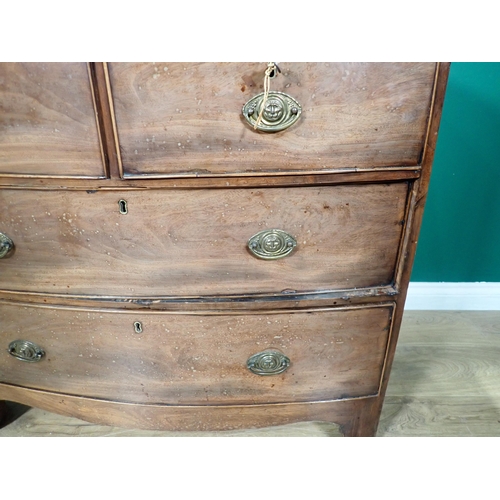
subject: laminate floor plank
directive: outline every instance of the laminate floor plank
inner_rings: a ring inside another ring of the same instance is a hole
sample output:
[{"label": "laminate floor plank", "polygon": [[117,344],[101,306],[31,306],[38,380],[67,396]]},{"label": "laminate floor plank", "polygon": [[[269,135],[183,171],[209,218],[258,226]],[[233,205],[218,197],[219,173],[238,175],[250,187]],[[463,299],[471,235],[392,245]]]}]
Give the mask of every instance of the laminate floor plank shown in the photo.
[{"label": "laminate floor plank", "polygon": [[[500,311],[406,311],[404,317],[398,345],[377,435],[389,437],[408,436],[477,436],[492,437],[500,436]],[[37,436],[156,436],[175,437],[194,436],[231,437],[236,436],[255,437],[264,436],[314,437],[341,436],[338,427],[329,423],[317,422],[300,423],[270,428],[240,431],[214,432],[175,432],[132,430],[89,424],[78,419],[66,417],[8,402],[10,409],[8,423],[0,431],[0,437]]]},{"label": "laminate floor plank", "polygon": [[404,318],[377,436],[463,436],[492,437],[500,436],[500,311],[405,311]]},{"label": "laminate floor plank", "polygon": [[413,436],[428,437],[500,437],[500,421],[499,401],[492,401],[485,397],[474,397],[465,401],[458,398],[430,398],[425,399],[415,398],[399,398],[391,397],[385,401],[377,436],[394,437],[409,437]]}]

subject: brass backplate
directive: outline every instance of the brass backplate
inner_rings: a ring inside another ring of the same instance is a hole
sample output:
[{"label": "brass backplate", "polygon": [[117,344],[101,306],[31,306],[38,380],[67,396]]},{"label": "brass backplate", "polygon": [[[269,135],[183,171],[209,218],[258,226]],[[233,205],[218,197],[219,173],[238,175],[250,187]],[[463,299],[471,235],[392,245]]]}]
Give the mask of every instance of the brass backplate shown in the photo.
[{"label": "brass backplate", "polygon": [[14,244],[12,240],[6,235],[2,233],[0,233],[0,258],[4,258],[9,257],[12,253],[14,249]]},{"label": "brass backplate", "polygon": [[259,258],[269,260],[273,260],[285,257],[290,254],[297,245],[297,242],[294,237],[284,231],[277,229],[273,229],[269,230],[264,230],[251,237],[248,242],[248,248],[253,255]]},{"label": "brass backplate", "polygon": [[30,341],[24,340],[15,340],[9,344],[8,349],[9,354],[18,359],[22,361],[32,362],[36,362],[41,360],[45,354],[44,350],[36,344]]},{"label": "brass backplate", "polygon": [[[270,91],[264,104],[264,109],[259,123],[255,129],[264,132],[276,132],[287,129],[297,121],[302,113],[302,109],[299,103],[292,97],[282,92]],[[265,93],[260,93],[249,100],[243,107],[242,113],[249,124],[254,128],[260,114],[265,96]]]},{"label": "brass backplate", "polygon": [[247,362],[247,367],[252,373],[263,376],[276,375],[285,371],[290,365],[290,359],[279,351],[270,350],[266,350],[250,357]]}]

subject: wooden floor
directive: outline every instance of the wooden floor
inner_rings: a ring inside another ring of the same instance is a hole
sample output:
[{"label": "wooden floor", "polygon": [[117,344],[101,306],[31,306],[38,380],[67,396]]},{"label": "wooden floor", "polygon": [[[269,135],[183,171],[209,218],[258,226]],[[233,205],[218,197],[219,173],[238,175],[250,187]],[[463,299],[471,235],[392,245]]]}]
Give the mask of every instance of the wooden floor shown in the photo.
[{"label": "wooden floor", "polygon": [[[377,436],[500,436],[500,311],[490,312],[471,311],[461,312],[433,311],[406,311]],[[0,430],[0,436],[238,436],[339,436],[338,427],[325,423],[304,423],[251,431],[187,433],[138,431],[96,425],[15,404],[9,404],[11,409],[10,422]]]}]

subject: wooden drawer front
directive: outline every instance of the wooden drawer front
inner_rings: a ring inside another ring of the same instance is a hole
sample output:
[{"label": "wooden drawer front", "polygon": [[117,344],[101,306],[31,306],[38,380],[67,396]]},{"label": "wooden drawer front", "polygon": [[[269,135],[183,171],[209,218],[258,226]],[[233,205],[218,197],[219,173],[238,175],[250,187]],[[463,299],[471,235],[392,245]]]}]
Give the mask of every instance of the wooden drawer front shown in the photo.
[{"label": "wooden drawer front", "polygon": [[88,70],[86,63],[0,63],[0,174],[18,174],[97,177],[104,174],[99,138]]},{"label": "wooden drawer front", "polygon": [[[16,249],[12,257],[0,260],[0,288],[5,290],[58,293],[140,297],[163,296],[186,296],[280,292],[284,290],[313,291],[381,286],[390,284],[393,278],[405,211],[408,183],[397,183],[295,188],[169,190],[77,192],[0,190],[0,231],[13,239]],[[292,254],[278,260],[263,260],[252,255],[246,246],[249,238],[264,229],[281,229],[294,237],[298,243]],[[125,216],[119,212],[119,199],[126,199],[128,212]]]},{"label": "wooden drawer front", "polygon": [[307,171],[343,168],[368,168],[418,164],[426,130],[436,67],[435,63],[281,63],[282,73],[271,81],[271,90],[285,92],[298,101],[303,111],[298,121],[288,129],[277,133],[259,133],[247,124],[242,115],[242,107],[249,99],[263,91],[263,75],[268,63],[110,63],[108,67],[124,176],[145,175],[168,176]]},{"label": "wooden drawer front", "polygon": [[[97,312],[1,305],[2,319],[0,339],[0,381],[44,390],[122,401],[174,404],[237,404],[340,399],[377,394],[383,369],[390,329],[392,305],[321,311],[240,315],[207,315]],[[263,376],[254,374],[246,367],[249,357],[266,350],[280,351],[290,359],[290,366],[282,374]],[[40,362],[28,363],[14,358],[7,351],[9,343],[20,338],[33,342],[44,349],[45,356]],[[133,324],[136,320],[142,323],[142,334],[135,333]]]}]

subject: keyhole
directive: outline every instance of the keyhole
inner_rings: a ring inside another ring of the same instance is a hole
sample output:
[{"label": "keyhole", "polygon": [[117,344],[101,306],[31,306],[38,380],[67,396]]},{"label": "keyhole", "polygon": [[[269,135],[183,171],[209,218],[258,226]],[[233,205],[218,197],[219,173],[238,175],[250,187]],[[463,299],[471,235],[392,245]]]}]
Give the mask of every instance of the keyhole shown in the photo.
[{"label": "keyhole", "polygon": [[269,78],[272,79],[276,77],[278,73],[281,73],[281,69],[279,67],[277,63],[274,63],[274,67],[269,73]]},{"label": "keyhole", "polygon": [[135,333],[137,333],[139,334],[143,332],[142,323],[138,321],[136,322],[134,322],[134,327]]},{"label": "keyhole", "polygon": [[125,215],[126,213],[127,215],[128,211],[127,201],[122,199],[123,200],[119,200],[118,205],[119,203],[119,209],[120,213]]}]

